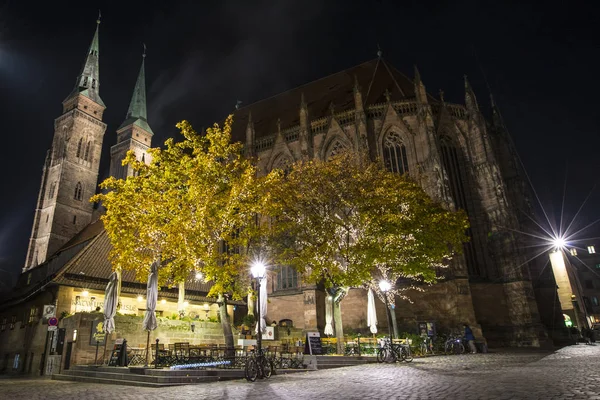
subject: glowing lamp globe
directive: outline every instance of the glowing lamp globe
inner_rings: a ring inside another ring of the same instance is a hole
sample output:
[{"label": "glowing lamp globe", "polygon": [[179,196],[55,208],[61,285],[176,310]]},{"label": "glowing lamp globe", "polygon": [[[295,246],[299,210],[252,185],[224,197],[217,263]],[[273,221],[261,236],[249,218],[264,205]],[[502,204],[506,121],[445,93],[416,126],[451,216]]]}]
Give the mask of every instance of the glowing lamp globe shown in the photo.
[{"label": "glowing lamp globe", "polygon": [[264,276],[266,269],[265,265],[260,261],[255,261],[257,262],[254,262],[251,268],[251,273],[254,278],[261,278]]},{"label": "glowing lamp globe", "polygon": [[553,244],[556,248],[561,249],[565,247],[567,243],[566,242],[564,238],[561,237],[557,237],[552,240]]},{"label": "glowing lamp globe", "polygon": [[379,286],[382,292],[386,292],[390,290],[391,289],[391,285],[388,281],[384,280],[383,280],[379,282]]}]

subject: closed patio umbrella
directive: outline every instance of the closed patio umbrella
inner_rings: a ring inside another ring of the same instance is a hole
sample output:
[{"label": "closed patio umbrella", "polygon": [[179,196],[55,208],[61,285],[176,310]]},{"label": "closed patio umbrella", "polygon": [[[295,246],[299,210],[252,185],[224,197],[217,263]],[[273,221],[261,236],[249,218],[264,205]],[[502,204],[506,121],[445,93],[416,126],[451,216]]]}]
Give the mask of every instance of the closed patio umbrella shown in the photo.
[{"label": "closed patio umbrella", "polygon": [[367,323],[370,329],[371,333],[376,334],[377,332],[377,318],[373,291],[370,288],[368,291],[368,302],[367,319]]},{"label": "closed patio umbrella", "polygon": [[118,294],[117,290],[118,282],[118,277],[116,272],[112,272],[109,279],[105,292],[104,307],[104,326],[103,326],[105,334],[104,351],[104,355],[103,359],[105,359],[107,340],[108,340],[107,335],[111,333],[115,330],[115,325],[114,318],[116,314],[116,310],[118,301]]},{"label": "closed patio umbrella", "polygon": [[150,352],[150,331],[157,329],[157,321],[155,312],[158,294],[158,269],[159,261],[155,260],[151,266],[147,286],[147,302],[145,314],[143,322],[143,329],[148,331],[147,334],[146,359],[145,365],[147,366]]}]

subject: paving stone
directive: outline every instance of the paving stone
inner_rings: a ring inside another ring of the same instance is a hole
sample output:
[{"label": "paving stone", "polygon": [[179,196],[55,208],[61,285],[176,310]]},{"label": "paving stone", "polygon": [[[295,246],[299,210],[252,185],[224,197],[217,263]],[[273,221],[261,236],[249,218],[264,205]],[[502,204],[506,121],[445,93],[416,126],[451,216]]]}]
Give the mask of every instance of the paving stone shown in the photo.
[{"label": "paving stone", "polygon": [[552,353],[522,350],[470,355],[429,357],[415,360],[409,364],[372,364],[286,375],[277,375],[268,380],[251,383],[240,380],[171,387],[159,389],[58,381],[43,379],[7,378],[0,379],[0,399],[54,400],[83,399],[89,400],[106,399],[134,399],[157,400],[190,399],[330,399],[412,399],[417,400],[440,399],[579,399],[600,398],[600,346],[577,345],[564,348]]}]

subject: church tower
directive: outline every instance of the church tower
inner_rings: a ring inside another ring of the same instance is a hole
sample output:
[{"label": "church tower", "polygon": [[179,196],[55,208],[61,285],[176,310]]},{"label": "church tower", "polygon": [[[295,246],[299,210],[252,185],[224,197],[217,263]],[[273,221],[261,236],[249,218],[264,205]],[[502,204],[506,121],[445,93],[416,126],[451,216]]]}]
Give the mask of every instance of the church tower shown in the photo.
[{"label": "church tower", "polygon": [[106,107],[99,95],[99,29],[100,19],[98,19],[96,30],[81,71],[77,77],[75,87],[63,102],[63,113],[54,121],[54,136],[51,148],[47,152],[28,251],[23,272],[43,262],[82,229],[92,221],[93,204],[88,200],[96,191],[102,144],[106,126],[101,120]]},{"label": "church tower", "polygon": [[117,131],[117,143],[111,147],[111,158],[110,175],[116,178],[123,179],[134,174],[130,166],[123,166],[122,161],[129,150],[133,150],[138,160],[149,163],[150,161],[147,151],[151,144],[153,132],[147,121],[146,95],[145,80],[145,46],[141,67],[137,79],[127,114],[125,120],[120,126]]}]

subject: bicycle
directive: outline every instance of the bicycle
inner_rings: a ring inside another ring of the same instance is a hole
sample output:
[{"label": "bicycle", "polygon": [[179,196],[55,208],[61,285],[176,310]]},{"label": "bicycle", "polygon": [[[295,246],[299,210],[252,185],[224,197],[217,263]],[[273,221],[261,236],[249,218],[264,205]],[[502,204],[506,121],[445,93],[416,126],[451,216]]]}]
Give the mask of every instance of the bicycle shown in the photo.
[{"label": "bicycle", "polygon": [[461,354],[465,353],[465,348],[463,343],[462,342],[462,338],[451,335],[450,335],[445,343],[444,350],[445,348],[445,353],[446,355],[455,354]]},{"label": "bicycle", "polygon": [[389,363],[395,362],[399,359],[402,361],[409,362],[413,361],[413,356],[409,345],[400,343],[396,344],[392,343],[389,339],[384,339],[384,345],[377,350],[377,361],[380,363],[384,362]]},{"label": "bicycle", "polygon": [[260,354],[256,354],[255,350],[251,350],[251,354],[247,357],[245,367],[245,377],[247,381],[254,382],[257,378],[261,378],[268,379],[272,375],[273,369],[272,361],[266,357],[263,350],[260,351]]},{"label": "bicycle", "polygon": [[420,344],[419,350],[421,354],[421,355],[425,355],[429,353],[434,356],[433,346],[433,342],[431,338],[427,336],[425,336]]}]

